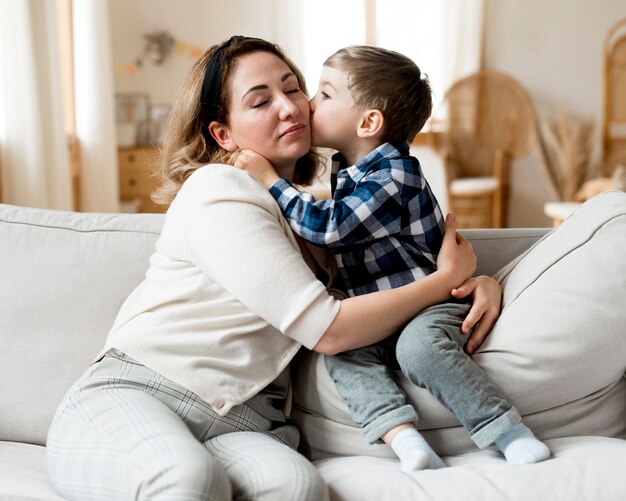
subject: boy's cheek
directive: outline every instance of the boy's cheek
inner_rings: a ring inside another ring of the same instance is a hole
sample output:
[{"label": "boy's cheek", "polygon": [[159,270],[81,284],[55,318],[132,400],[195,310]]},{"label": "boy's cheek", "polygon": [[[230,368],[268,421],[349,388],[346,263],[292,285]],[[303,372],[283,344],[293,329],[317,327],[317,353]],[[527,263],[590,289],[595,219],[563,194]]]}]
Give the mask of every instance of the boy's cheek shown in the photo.
[{"label": "boy's cheek", "polygon": [[318,129],[312,117],[310,121],[311,138],[312,146],[321,146],[318,143],[320,139],[318,136],[317,131]]},{"label": "boy's cheek", "polygon": [[325,141],[324,141],[322,137],[318,137],[315,133],[316,132],[312,131],[311,140],[311,142],[312,146],[319,147],[326,147]]}]

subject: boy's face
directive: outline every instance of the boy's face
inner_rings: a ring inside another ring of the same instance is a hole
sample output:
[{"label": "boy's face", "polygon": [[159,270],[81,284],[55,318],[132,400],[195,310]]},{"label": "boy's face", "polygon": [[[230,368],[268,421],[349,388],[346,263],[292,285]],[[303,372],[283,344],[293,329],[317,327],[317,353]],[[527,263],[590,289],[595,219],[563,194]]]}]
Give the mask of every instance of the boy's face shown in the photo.
[{"label": "boy's face", "polygon": [[311,117],[312,145],[331,148],[345,154],[347,149],[353,148],[357,137],[357,130],[361,115],[355,104],[348,86],[348,73],[325,65],[320,78],[319,88],[316,94],[310,101]]}]

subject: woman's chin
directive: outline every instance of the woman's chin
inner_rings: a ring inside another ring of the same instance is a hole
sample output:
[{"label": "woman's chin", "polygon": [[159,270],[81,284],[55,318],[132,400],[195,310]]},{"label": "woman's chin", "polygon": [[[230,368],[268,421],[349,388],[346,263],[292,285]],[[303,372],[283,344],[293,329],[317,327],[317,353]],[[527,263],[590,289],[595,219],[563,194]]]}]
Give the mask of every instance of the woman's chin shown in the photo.
[{"label": "woman's chin", "polygon": [[292,147],[288,149],[288,153],[285,157],[293,160],[293,162],[297,161],[300,158],[306,155],[310,151],[311,145],[310,141],[306,141],[305,143],[297,144],[292,145]]}]

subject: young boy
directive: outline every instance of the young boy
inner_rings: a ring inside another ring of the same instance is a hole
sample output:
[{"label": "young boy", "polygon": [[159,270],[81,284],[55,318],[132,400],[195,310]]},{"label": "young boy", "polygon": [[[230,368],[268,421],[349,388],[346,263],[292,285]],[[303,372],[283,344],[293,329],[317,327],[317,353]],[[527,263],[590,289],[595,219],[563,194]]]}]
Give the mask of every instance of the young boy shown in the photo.
[{"label": "young boy", "polygon": [[[352,296],[383,289],[393,288],[424,277],[434,271],[444,229],[442,213],[416,159],[409,154],[409,144],[431,114],[432,103],[429,83],[410,59],[396,52],[369,46],[352,46],[340,50],[325,61],[318,92],[310,102],[313,145],[336,149],[331,176],[332,200],[318,201],[279,178],[268,162],[247,152],[237,163],[254,175],[270,189],[294,232],[306,240],[332,249],[347,292]],[[329,373],[368,442],[375,443],[381,440],[390,445],[399,458],[404,472],[446,466],[417,430],[417,414],[395,382],[391,369],[398,366],[409,380],[433,393],[464,425],[479,448],[495,443],[510,463],[534,463],[548,458],[551,452],[522,422],[518,412],[464,351],[465,337],[461,326],[471,306],[467,300],[451,300],[423,311],[398,335],[375,345],[325,358]]]}]

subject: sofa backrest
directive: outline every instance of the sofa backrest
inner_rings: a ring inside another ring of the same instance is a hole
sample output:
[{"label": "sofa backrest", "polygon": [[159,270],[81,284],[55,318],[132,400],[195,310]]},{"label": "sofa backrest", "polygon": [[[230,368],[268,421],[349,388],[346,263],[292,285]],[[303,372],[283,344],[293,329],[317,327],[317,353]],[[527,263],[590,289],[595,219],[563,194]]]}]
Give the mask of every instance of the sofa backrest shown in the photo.
[{"label": "sofa backrest", "polygon": [[154,214],[133,215],[80,213],[23,208],[0,204],[0,440],[43,444],[54,412],[65,392],[84,371],[101,349],[116,314],[124,299],[142,279],[163,221],[163,216]]},{"label": "sofa backrest", "polygon": [[[163,221],[163,214],[112,214],[78,213],[18,207],[0,204],[0,440],[44,444],[47,431],[55,410],[66,391],[87,368],[101,349],[118,310],[125,298],[143,278]],[[463,233],[472,241],[479,258],[479,274],[492,274],[535,242],[547,229],[509,229],[505,230],[470,230]]]}]

